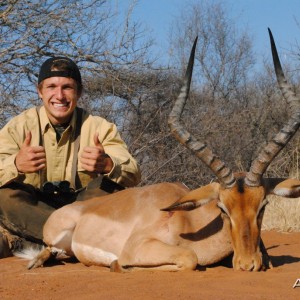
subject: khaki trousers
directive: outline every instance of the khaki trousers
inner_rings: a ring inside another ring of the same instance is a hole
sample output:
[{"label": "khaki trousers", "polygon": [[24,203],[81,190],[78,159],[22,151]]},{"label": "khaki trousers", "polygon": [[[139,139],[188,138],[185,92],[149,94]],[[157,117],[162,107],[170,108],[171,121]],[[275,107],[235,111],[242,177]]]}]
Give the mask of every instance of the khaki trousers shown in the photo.
[{"label": "khaki trousers", "polygon": [[11,183],[6,187],[0,189],[0,223],[12,233],[34,242],[42,243],[43,233],[42,235],[43,226],[50,215],[55,209],[39,199],[40,195],[34,187],[28,185],[16,183]]},{"label": "khaki trousers", "polygon": [[[43,226],[50,215],[56,208],[50,205],[51,201],[45,199],[45,195],[41,194],[41,192],[30,185],[22,184],[23,183],[14,182],[0,189],[0,225],[1,225],[12,233],[35,243],[42,243],[43,237]],[[89,198],[97,196],[102,196],[108,193],[98,189],[87,190],[80,193],[76,200],[82,201]]]}]

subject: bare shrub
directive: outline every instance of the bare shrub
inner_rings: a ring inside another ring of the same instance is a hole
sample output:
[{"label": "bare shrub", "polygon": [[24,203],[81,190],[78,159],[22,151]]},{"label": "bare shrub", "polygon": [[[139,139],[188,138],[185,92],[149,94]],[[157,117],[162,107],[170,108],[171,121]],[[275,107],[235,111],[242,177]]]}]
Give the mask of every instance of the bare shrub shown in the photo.
[{"label": "bare shrub", "polygon": [[300,232],[300,198],[286,198],[272,195],[268,197],[269,203],[266,208],[263,220],[262,229],[265,230],[276,230],[286,232]]},{"label": "bare shrub", "polygon": [[123,66],[129,68],[142,67],[148,63],[148,50],[152,43],[150,38],[146,37],[143,25],[132,20],[132,13],[137,1],[132,1],[127,8],[124,6],[120,7],[118,1],[98,0],[82,0],[78,1],[64,0],[36,0],[30,1],[9,0],[0,2],[0,92],[1,96],[0,103],[0,126],[6,123],[9,118],[19,113],[30,106],[40,104],[36,91],[37,74],[41,63],[51,56],[68,56],[81,66],[84,84],[85,77],[100,74],[104,77],[113,76],[117,77],[117,72],[113,71]]}]

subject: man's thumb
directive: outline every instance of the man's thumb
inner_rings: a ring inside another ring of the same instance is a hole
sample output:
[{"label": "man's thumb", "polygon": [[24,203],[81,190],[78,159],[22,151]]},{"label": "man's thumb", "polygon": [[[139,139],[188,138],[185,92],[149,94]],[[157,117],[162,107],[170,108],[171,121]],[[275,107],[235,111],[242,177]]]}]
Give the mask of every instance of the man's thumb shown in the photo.
[{"label": "man's thumb", "polygon": [[101,146],[101,144],[98,138],[99,134],[97,133],[95,133],[94,136],[94,142],[95,146]]},{"label": "man's thumb", "polygon": [[32,136],[31,131],[30,131],[26,133],[26,136],[24,141],[23,146],[30,146]]}]

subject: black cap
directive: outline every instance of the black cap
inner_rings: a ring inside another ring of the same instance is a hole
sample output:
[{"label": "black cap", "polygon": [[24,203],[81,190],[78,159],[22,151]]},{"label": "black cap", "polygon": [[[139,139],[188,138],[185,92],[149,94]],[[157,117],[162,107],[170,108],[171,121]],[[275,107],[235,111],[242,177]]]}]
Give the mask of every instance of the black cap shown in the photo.
[{"label": "black cap", "polygon": [[[72,78],[81,86],[82,84],[81,75],[78,67],[75,62],[70,59],[66,57],[54,57],[47,59],[42,65],[40,71],[38,79],[38,84],[44,80],[44,79],[52,77],[65,77]],[[56,66],[60,66],[61,71],[58,71]]]}]

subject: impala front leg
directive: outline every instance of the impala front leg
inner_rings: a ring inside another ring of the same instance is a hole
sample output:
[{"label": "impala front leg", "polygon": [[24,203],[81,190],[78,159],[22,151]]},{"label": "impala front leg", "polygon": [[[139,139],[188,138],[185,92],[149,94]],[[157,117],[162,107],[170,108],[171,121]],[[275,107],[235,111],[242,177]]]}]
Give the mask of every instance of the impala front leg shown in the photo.
[{"label": "impala front leg", "polygon": [[264,270],[269,269],[273,269],[273,267],[270,256],[268,254],[264,244],[261,238],[260,240],[260,249],[262,256],[262,268],[260,269]]},{"label": "impala front leg", "polygon": [[[118,272],[123,272],[143,270],[177,271],[190,270],[196,269],[198,262],[198,258],[195,252],[191,249],[170,245],[158,240],[152,239],[149,239],[142,241],[138,244],[129,239],[128,244],[130,248],[130,252],[126,250],[126,245],[118,260],[113,261],[111,265],[111,271]],[[134,248],[132,248],[132,244],[136,244]]]}]

